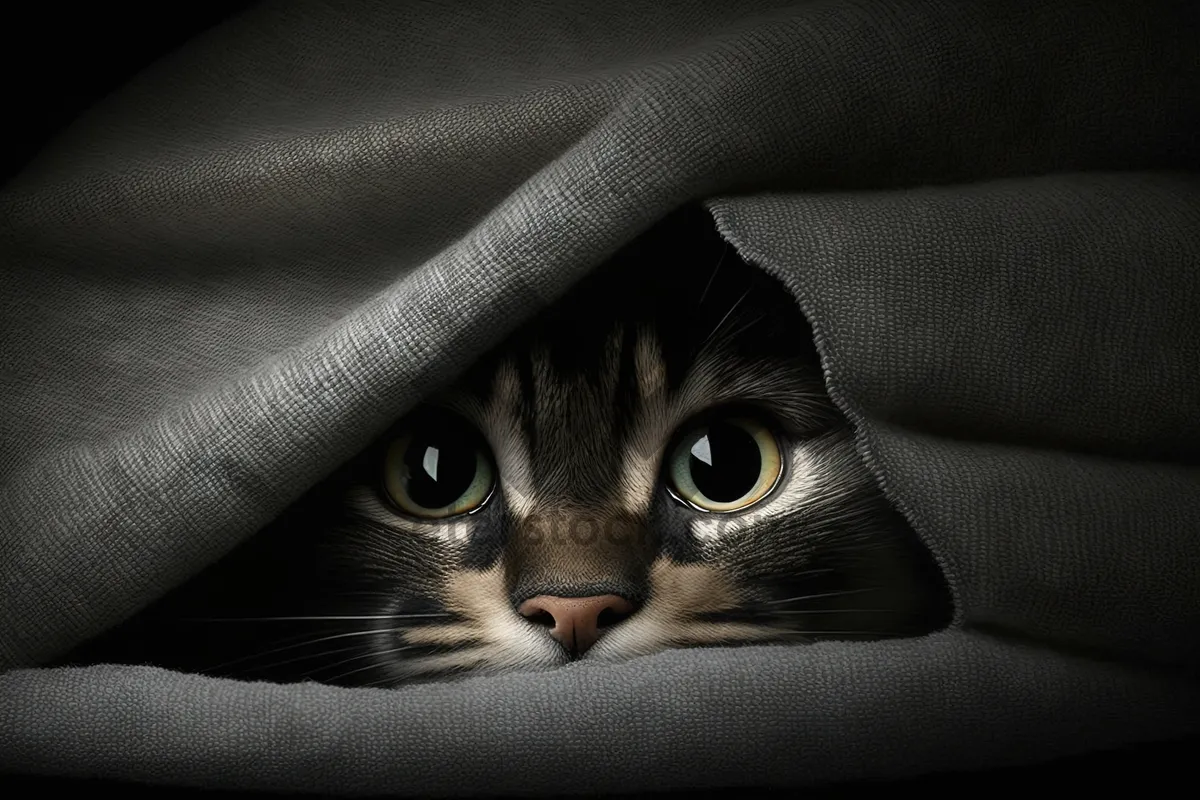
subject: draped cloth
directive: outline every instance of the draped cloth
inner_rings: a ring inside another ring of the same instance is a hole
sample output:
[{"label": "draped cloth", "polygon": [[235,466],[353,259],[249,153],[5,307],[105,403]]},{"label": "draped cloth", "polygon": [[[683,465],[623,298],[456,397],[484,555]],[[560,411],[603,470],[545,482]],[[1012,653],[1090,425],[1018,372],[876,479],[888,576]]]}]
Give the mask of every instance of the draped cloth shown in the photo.
[{"label": "draped cloth", "polygon": [[[151,67],[81,118],[0,194],[0,771],[224,788],[394,795],[660,790],[707,786],[798,785],[1024,763],[1200,731],[1200,81],[1200,13],[1191,2],[851,0],[817,2],[335,3],[270,2],[228,20]],[[670,651],[629,661],[387,690],[240,682],[132,666],[47,667],[70,648],[126,619],[252,535],[410,408],[659,218],[697,200],[741,257],[783,280],[813,326],[831,396],[856,426],[861,455],[943,569],[956,605],[951,628],[926,637],[882,642]]]}]

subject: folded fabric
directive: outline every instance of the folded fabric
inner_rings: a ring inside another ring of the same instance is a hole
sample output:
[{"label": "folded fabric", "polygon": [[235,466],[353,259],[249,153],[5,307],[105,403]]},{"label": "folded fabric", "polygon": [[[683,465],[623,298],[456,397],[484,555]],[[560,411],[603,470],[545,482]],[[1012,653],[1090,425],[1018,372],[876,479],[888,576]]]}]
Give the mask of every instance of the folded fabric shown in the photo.
[{"label": "folded fabric", "polygon": [[[1200,313],[1200,35],[1200,11],[1188,3],[860,2],[623,3],[594,1],[549,8],[522,3],[267,3],[204,35],[95,108],[0,193],[0,711],[0,771],[254,789],[395,794],[548,793],[797,784],[1016,763],[1200,731]],[[140,667],[45,668],[55,657],[135,613],[250,536],[405,411],[656,220],[692,200],[705,200],[719,230],[745,259],[783,279],[814,326],[831,395],[858,428],[861,454],[943,568],[957,607],[951,630],[905,641],[667,652],[625,663],[381,690],[234,682]]]}]

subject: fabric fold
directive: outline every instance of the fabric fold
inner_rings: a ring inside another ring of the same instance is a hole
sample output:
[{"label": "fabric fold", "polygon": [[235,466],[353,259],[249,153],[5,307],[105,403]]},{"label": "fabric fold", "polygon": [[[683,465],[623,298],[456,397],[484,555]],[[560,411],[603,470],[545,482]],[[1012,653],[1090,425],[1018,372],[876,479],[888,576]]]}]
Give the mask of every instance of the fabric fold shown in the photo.
[{"label": "fabric fold", "polygon": [[[1190,3],[891,0],[650,4],[600,1],[550,8],[524,3],[267,3],[227,22],[147,71],[84,117],[0,194],[0,671],[0,770],[109,777],[196,786],[402,794],[666,789],[714,785],[800,784],[1020,763],[1198,730],[1197,552],[1200,447],[1197,330],[1200,9]],[[631,663],[382,691],[237,683],[139,668],[38,668],[159,598],[256,532],[384,428],[653,223],[688,201],[707,201],[719,228],[745,258],[785,280],[814,324],[834,399],[858,426],[862,456],[943,566],[959,607],[953,630],[914,641],[663,653]]]},{"label": "fabric fold", "polygon": [[960,770],[1033,762],[1195,731],[1200,689],[1194,681],[955,631],[924,638],[845,648],[835,643],[801,647],[669,652],[610,667],[580,665],[549,672],[389,690],[242,683],[181,675],[148,668],[93,667],[80,670],[17,670],[0,676],[0,769],[64,776],[102,776],[142,782],[226,789],[392,796],[553,795],[739,786],[780,786],[906,776],[929,770]]},{"label": "fabric fold", "polygon": [[879,193],[783,195],[713,201],[718,226],[746,258],[790,284],[815,329],[831,393],[858,427],[861,447],[888,493],[940,560],[954,591],[959,623],[988,626],[1117,655],[1183,666],[1200,664],[1200,584],[1198,578],[1200,514],[1200,318],[1193,307],[1200,292],[1200,183],[1191,174],[1102,174],[1092,173]]}]

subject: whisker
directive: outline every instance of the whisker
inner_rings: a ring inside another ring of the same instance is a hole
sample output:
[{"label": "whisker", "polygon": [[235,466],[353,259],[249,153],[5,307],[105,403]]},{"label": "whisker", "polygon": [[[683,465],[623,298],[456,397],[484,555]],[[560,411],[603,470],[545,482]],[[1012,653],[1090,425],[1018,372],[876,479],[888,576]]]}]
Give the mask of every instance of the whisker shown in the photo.
[{"label": "whisker", "polygon": [[898,608],[802,608],[804,609],[779,610],[779,612],[772,612],[772,614],[781,614],[793,615],[800,614],[903,614],[902,610]]},{"label": "whisker", "polygon": [[[413,648],[418,645],[408,645],[383,651],[372,651],[357,657],[349,659],[327,667],[320,668],[306,675],[307,677],[342,663],[347,663],[362,657],[375,656],[381,657]],[[379,663],[372,663],[363,667],[359,667],[322,680],[329,682],[340,681],[354,674],[379,667]]]},{"label": "whisker", "polygon": [[722,341],[730,341],[736,339],[752,327],[768,317],[764,314],[759,314],[738,327],[727,331],[722,334]]},{"label": "whisker", "polygon": [[698,350],[702,350],[716,334],[748,295],[752,287],[746,290],[734,303],[709,334],[699,345]]},{"label": "whisker", "polygon": [[882,591],[886,587],[870,587],[862,589],[838,591],[807,595],[802,595],[784,599],[771,601],[765,601],[761,605],[776,605],[807,600],[841,596],[845,596],[870,592]]},{"label": "whisker", "polygon": [[242,657],[210,667],[207,671],[217,670],[255,659],[281,652],[337,639],[385,633],[392,633],[402,631],[406,628],[383,628],[348,632],[321,637],[279,647]]},{"label": "whisker", "polygon": [[249,669],[260,671],[271,670],[302,661],[354,651],[360,650],[361,646],[357,644],[346,647],[329,650],[324,650],[279,661],[273,662],[269,664],[255,666]]},{"label": "whisker", "polygon": [[702,306],[717,274],[724,261],[730,246],[728,241],[725,241],[723,249],[715,267],[708,280],[696,307]]},{"label": "whisker", "polygon": [[905,638],[911,636],[911,634],[891,631],[856,630],[842,631],[822,630],[820,631],[782,631],[783,635],[788,636],[800,636],[808,638],[827,636],[834,635],[841,636],[845,635],[864,636],[871,636],[883,638]]},{"label": "whisker", "polygon": [[227,622],[263,622],[286,621],[348,621],[371,620],[398,620],[428,618],[439,618],[453,616],[448,613],[420,613],[414,614],[380,615],[332,615],[298,616],[249,617],[207,618],[180,618],[180,622],[208,623]]},{"label": "whisker", "polygon": [[[331,669],[355,661],[373,656],[385,656],[400,652],[417,648],[423,645],[411,644],[382,651],[369,651],[329,664],[323,665],[305,674],[305,677],[311,677],[323,671]],[[345,650],[328,653],[331,655]],[[347,648],[348,650],[357,648]],[[335,680],[335,678],[329,680]]]},{"label": "whisker", "polygon": [[827,568],[821,568],[811,569],[793,573],[789,572],[787,576],[788,580],[802,577],[810,575],[826,574],[839,571],[835,568],[829,567]]}]

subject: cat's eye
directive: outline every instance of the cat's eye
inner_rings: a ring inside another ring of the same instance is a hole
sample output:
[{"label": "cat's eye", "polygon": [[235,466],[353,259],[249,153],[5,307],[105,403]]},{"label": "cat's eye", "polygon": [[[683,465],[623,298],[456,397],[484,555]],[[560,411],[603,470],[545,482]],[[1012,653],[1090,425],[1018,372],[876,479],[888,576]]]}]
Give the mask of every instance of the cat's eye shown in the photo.
[{"label": "cat's eye", "polygon": [[423,420],[419,426],[413,426],[389,445],[384,466],[384,487],[393,504],[404,513],[424,519],[442,519],[474,511],[485,505],[495,486],[495,472],[485,444],[479,436],[463,422],[448,420]]},{"label": "cat's eye", "polygon": [[728,512],[739,511],[757,503],[769,495],[779,481],[783,468],[783,460],[778,442],[771,430],[755,419],[738,416],[711,419],[686,431],[672,450],[667,465],[667,478],[670,489],[679,499],[697,509],[712,512]]}]

